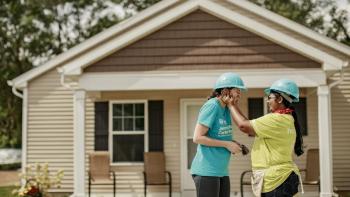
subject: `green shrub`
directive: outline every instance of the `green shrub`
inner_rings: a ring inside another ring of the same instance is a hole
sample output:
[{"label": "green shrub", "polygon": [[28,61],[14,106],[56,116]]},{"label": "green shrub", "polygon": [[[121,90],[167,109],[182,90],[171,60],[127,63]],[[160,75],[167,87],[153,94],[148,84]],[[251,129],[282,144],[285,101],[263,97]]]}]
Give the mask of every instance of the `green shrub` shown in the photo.
[{"label": "green shrub", "polygon": [[14,163],[10,164],[1,164],[0,166],[0,170],[16,170],[20,168],[21,168],[21,163]]}]

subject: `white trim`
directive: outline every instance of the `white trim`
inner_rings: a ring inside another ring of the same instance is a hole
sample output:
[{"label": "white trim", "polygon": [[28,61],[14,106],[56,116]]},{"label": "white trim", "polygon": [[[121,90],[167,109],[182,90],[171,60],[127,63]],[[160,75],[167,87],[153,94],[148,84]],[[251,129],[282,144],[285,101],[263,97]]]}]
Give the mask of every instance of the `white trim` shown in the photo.
[{"label": "white trim", "polygon": [[136,27],[113,39],[102,45],[98,46],[82,55],[77,59],[69,62],[65,64],[62,68],[63,72],[68,75],[75,75],[75,70],[86,67],[97,61],[134,42],[152,33],[188,14],[197,9],[198,9],[198,0],[194,0],[192,1],[186,1],[182,4],[172,9],[171,11],[165,12],[156,17],[149,20],[145,22],[141,25]]},{"label": "white trim", "polygon": [[328,37],[318,33],[308,28],[293,21],[275,13],[268,10],[248,1],[236,0],[228,0],[228,2],[234,4],[234,5],[247,10],[259,16],[266,18],[266,19],[276,23],[288,29],[290,29],[310,39],[321,43],[336,50],[349,56],[350,56],[350,48],[346,45],[339,43],[339,42]]},{"label": "white trim", "polygon": [[22,96],[23,94],[22,103],[22,161],[21,168],[22,173],[25,173],[25,169],[27,165],[27,133],[28,115],[28,89],[27,87],[23,89]]},{"label": "white trim", "polygon": [[[233,11],[216,3],[209,1],[201,1],[200,8],[207,12],[212,14],[224,20],[232,23],[245,29],[258,35],[260,35],[272,41],[292,50],[302,54],[314,60],[322,63],[326,63],[332,66],[332,70],[339,70],[343,66],[344,62],[340,59],[314,47],[292,37],[284,33],[274,29],[262,23],[260,23],[250,18]],[[322,69],[331,69],[327,67]]]},{"label": "white trim", "polygon": [[171,9],[171,10],[160,15],[127,32],[124,34],[119,36],[105,44],[98,47],[84,54],[79,58],[68,63],[61,68],[63,72],[68,75],[76,75],[76,69],[80,69],[86,67],[99,60],[132,43],[148,35],[183,16],[193,11],[199,7],[202,10],[241,27],[266,38],[285,47],[304,55],[327,66],[322,69],[327,70],[338,70],[343,66],[344,61],[312,46],[304,43],[286,34],[265,25],[222,6],[217,3],[206,0],[196,0],[192,1],[188,1]]},{"label": "white trim", "polygon": [[320,197],[332,197],[333,191],[333,175],[332,152],[332,137],[331,108],[331,104],[330,99],[331,99],[329,86],[323,85],[318,87],[317,91],[318,95],[318,117],[319,139],[320,173],[320,182],[321,186]]},{"label": "white trim", "polygon": [[[132,39],[126,41],[122,40],[123,46],[118,43],[112,51],[119,49],[129,43],[135,41],[137,37],[124,36],[130,32],[126,32],[123,36],[124,31],[136,27],[141,33],[144,36],[160,28],[162,26],[157,26],[153,29],[149,28],[150,21],[154,21],[156,20],[160,23],[166,24],[176,19],[168,16],[174,16],[185,15],[189,10],[185,7],[189,5],[194,8],[200,6],[205,10],[209,11],[215,15],[219,15],[226,20],[231,21],[236,20],[235,24],[242,23],[240,26],[248,26],[245,23],[247,18],[239,14],[240,18],[244,18],[246,20],[240,21],[231,15],[237,16],[238,14],[213,2],[205,0],[193,0],[189,1],[171,0],[165,0],[156,4],[134,16],[104,31],[50,60],[42,65],[35,68],[17,77],[10,81],[12,85],[21,89],[25,87],[24,83],[65,62],[69,62],[71,60],[74,62],[87,62],[96,61],[97,59],[86,58],[86,54],[90,56],[91,52],[102,48],[97,46],[101,43],[107,43],[104,45],[110,45],[110,42],[113,41],[112,37],[116,37],[118,38],[113,40],[120,40],[119,37],[123,37],[123,39]],[[230,3],[234,4],[244,9],[247,9],[270,20],[280,24],[293,31],[298,30],[302,35],[307,36],[323,44],[331,47],[341,53],[349,54],[349,48],[341,44],[336,41],[323,36],[306,28],[302,28],[293,22],[280,16],[274,14],[262,8],[256,6],[249,2],[234,0],[230,0]],[[339,69],[338,61],[335,57],[321,51],[299,41],[295,44],[289,40],[295,40],[286,35],[283,36],[277,36],[278,40],[278,43],[282,43],[298,45],[300,48],[293,47],[295,51],[300,51],[304,54],[312,53],[309,57],[316,55],[318,59],[323,60],[330,59],[325,62],[330,62],[331,68],[326,67],[323,69]],[[268,32],[279,32],[268,27],[269,31],[266,31],[266,26],[265,26],[256,22],[253,24],[258,24],[259,28],[254,25],[250,28],[246,28],[256,33],[256,29],[260,29],[261,25],[265,28],[263,36],[266,36],[272,40],[277,40]],[[94,53],[92,56],[99,59],[106,56],[110,51],[97,55]],[[157,16],[153,19],[149,19],[168,8],[172,8],[169,11]],[[150,20],[147,22],[139,26],[143,28],[140,28],[136,25],[144,20]],[[215,5],[216,9],[211,9],[209,5]],[[283,37],[288,38],[289,42],[283,41]],[[73,72],[76,71],[75,65],[70,65],[75,68],[73,70],[69,69]],[[321,54],[327,54],[323,57],[318,56]],[[88,51],[92,49],[89,53],[84,54],[85,51]],[[229,15],[223,17],[228,11]],[[307,46],[306,50],[301,46]],[[87,64],[81,64],[81,66],[87,66]],[[84,55],[83,61],[80,61]],[[80,74],[78,72],[71,74]],[[107,40],[111,40],[112,41],[104,42]],[[312,49],[318,52],[311,51],[311,49]],[[221,13],[222,10],[226,13]],[[282,34],[280,31],[278,35]],[[219,6],[219,9],[215,11]],[[102,47],[106,49],[108,47]]]},{"label": "white trim", "polygon": [[23,88],[22,83],[26,82],[61,64],[70,60],[77,57],[83,53],[83,52],[93,48],[104,42],[112,37],[117,35],[127,29],[156,14],[159,12],[172,6],[179,2],[179,0],[164,0],[152,6],[130,18],[123,21],[115,25],[88,39],[82,43],[55,57],[48,61],[42,65],[38,66],[11,80],[14,85],[19,88]]},{"label": "white trim", "polygon": [[[148,152],[149,148],[148,139],[149,139],[148,122],[148,100],[140,99],[138,100],[110,100],[109,103],[109,111],[108,115],[109,123],[108,127],[109,143],[109,150],[111,161],[110,165],[113,166],[139,166],[145,164],[142,162],[113,162],[113,135],[142,134],[144,135],[144,152]],[[123,103],[133,104],[140,103],[144,104],[144,131],[113,131],[113,104],[125,104]]]},{"label": "white trim", "polygon": [[74,106],[73,104],[74,110],[74,163],[74,167],[73,171],[74,175],[74,196],[84,196],[85,192],[85,102],[86,92],[83,90],[75,90],[73,100]]},{"label": "white trim", "polygon": [[180,188],[182,193],[189,189],[186,187],[185,183],[185,179],[189,179],[186,177],[187,165],[187,153],[188,149],[186,140],[188,139],[186,131],[187,131],[187,121],[188,119],[186,114],[187,110],[186,109],[188,105],[194,105],[199,104],[197,105],[202,105],[205,103],[205,99],[201,98],[181,98],[180,101],[180,139],[181,149],[180,147],[181,157],[180,155],[181,161],[180,171],[181,173],[180,177],[181,179],[181,183]]},{"label": "white trim", "polygon": [[276,80],[283,78],[288,78],[297,82],[298,86],[303,87],[316,87],[319,85],[326,84],[326,76],[325,72],[319,69],[266,69],[262,70],[258,69],[254,70],[244,70],[223,70],[201,71],[193,71],[163,72],[125,72],[119,73],[115,72],[93,73],[85,73],[80,77],[78,86],[89,91],[107,91],[130,90],[163,90],[186,89],[212,89],[218,76],[225,72],[234,72],[240,75],[245,82],[248,88],[264,88],[269,86]]}]

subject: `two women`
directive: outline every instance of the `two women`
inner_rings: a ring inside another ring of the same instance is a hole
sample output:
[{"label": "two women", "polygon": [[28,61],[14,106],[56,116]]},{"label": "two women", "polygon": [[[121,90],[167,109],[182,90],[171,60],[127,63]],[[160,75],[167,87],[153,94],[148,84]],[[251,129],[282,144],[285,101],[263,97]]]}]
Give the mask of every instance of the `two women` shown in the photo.
[{"label": "two women", "polygon": [[[255,137],[251,155],[253,172],[253,191],[256,196],[277,197],[292,196],[298,192],[299,178],[299,170],[292,160],[293,148],[295,154],[299,156],[303,154],[302,145],[302,137],[294,109],[290,105],[294,102],[298,102],[299,98],[299,90],[296,84],[290,80],[283,79],[277,81],[269,88],[264,91],[268,96],[268,102],[270,113],[264,116],[254,120],[248,120],[241,112],[238,106],[238,102],[240,98],[240,87],[234,87],[230,90],[220,90],[220,94],[215,98],[222,103],[226,110],[228,109],[232,119],[239,129],[244,132]],[[213,144],[209,147],[206,141],[194,141],[200,144],[195,158],[193,162],[193,166],[199,166],[202,161],[209,159],[200,153],[201,147],[206,147],[211,150],[222,143]],[[197,191],[197,197],[203,197],[203,181],[197,178],[196,171],[192,170]],[[201,121],[202,109],[200,113],[197,126],[195,130],[195,137],[199,132],[198,127],[210,128]],[[226,193],[221,193],[221,185],[219,183],[219,193],[209,196],[213,197],[222,197]],[[226,149],[231,151],[231,153],[236,153],[240,150],[238,146],[236,149]],[[214,158],[217,158],[215,152],[211,151]],[[216,176],[205,174],[211,179]],[[216,175],[221,178],[222,174],[218,173]],[[201,135],[207,135],[203,131]],[[208,134],[206,138],[212,138]],[[223,76],[229,75],[226,72]],[[211,132],[215,132],[214,127]],[[201,159],[196,159],[197,155]],[[212,116],[216,117],[215,112]],[[223,186],[227,191],[227,190],[224,184]]]}]

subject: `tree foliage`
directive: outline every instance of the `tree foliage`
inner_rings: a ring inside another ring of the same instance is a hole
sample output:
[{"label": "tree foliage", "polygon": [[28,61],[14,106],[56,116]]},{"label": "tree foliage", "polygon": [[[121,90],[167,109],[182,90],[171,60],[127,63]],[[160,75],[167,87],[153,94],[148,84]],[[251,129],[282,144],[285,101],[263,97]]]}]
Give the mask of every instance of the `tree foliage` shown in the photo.
[{"label": "tree foliage", "polygon": [[[108,1],[94,0],[0,0],[0,7],[0,77],[0,147],[19,147],[21,134],[21,99],[12,94],[11,88],[7,85],[7,81],[41,64],[56,55],[61,53],[124,19],[158,1],[156,0],[133,1],[125,0],[112,0]],[[118,15],[115,8],[118,5],[125,10]]]},{"label": "tree foliage", "polygon": [[305,0],[301,1],[289,0],[248,0],[278,14],[297,22],[317,32],[325,35],[331,38],[339,41],[350,46],[350,37],[349,14],[346,9],[338,6],[336,0]]}]

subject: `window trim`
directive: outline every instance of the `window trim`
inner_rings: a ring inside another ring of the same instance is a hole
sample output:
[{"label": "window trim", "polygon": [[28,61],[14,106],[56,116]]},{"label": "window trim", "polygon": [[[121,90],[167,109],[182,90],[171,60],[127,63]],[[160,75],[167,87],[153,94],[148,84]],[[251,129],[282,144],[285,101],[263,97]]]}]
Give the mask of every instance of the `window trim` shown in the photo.
[{"label": "window trim", "polygon": [[[110,161],[110,165],[113,166],[140,166],[144,165],[144,162],[113,162],[113,135],[117,135],[138,134],[144,134],[144,152],[148,152],[149,146],[148,140],[149,136],[148,125],[148,118],[149,120],[148,113],[148,100],[143,100],[139,99],[141,100],[109,100],[109,112],[108,116],[109,122],[108,128],[109,144],[108,151],[110,155],[111,160]],[[135,104],[139,103],[143,103],[144,105],[144,132],[136,131],[127,131],[122,133],[115,131],[113,131],[113,104],[125,104],[123,103]]]}]

